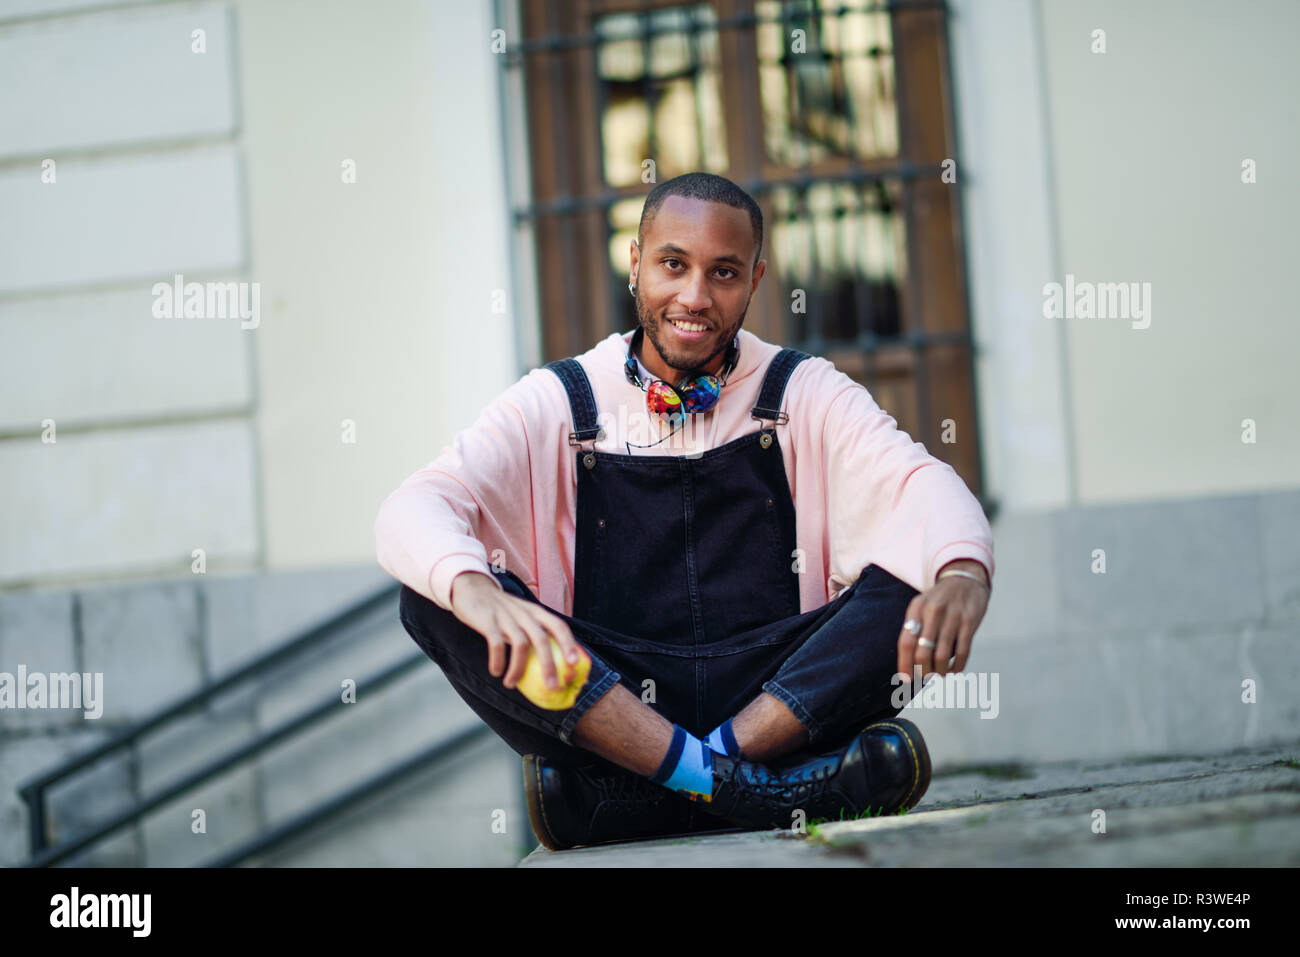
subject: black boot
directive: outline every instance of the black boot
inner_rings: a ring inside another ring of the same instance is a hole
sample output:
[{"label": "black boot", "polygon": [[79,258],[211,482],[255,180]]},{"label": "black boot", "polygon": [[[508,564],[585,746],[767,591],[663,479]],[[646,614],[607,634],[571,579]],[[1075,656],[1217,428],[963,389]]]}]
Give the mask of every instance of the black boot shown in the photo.
[{"label": "black boot", "polygon": [[709,812],[746,828],[789,828],[796,819],[795,812],[802,809],[807,823],[817,818],[836,820],[896,812],[918,804],[930,782],[930,759],[923,739],[913,722],[895,718],[869,724],[846,745],[830,753],[810,755],[802,754],[765,765],[714,755],[714,793]]},{"label": "black boot", "polygon": [[545,847],[554,851],[581,845],[731,829],[736,826],[703,810],[700,806],[672,791],[611,763],[599,761],[580,767],[566,767],[549,764],[542,756],[529,754],[523,757],[523,772],[529,816],[534,832]]}]

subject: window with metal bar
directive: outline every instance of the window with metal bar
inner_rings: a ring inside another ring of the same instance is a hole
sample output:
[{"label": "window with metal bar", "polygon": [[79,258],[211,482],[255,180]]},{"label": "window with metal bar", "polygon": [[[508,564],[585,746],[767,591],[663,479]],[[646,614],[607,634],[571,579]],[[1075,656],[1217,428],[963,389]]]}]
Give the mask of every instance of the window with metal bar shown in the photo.
[{"label": "window with metal bar", "polygon": [[748,313],[746,327],[764,339],[825,356],[864,385],[906,431],[958,471],[978,496],[982,490],[959,200],[947,44],[947,12],[943,2],[822,3],[817,0],[720,0],[686,3],[669,0],[518,0],[511,9],[519,28],[502,62],[509,75],[507,113],[524,117],[511,160],[525,164],[531,199],[514,210],[515,225],[526,233],[536,260],[543,361],[578,354],[612,332],[635,328],[634,304],[626,294],[629,254],[644,198],[654,184],[694,169],[713,172],[736,181],[760,202],[767,226],[767,271]]}]

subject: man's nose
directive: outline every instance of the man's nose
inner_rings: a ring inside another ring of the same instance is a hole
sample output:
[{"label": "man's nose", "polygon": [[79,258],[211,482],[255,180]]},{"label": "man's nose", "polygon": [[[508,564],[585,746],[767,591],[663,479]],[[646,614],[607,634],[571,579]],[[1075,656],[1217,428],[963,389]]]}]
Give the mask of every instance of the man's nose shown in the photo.
[{"label": "man's nose", "polygon": [[678,301],[683,307],[692,312],[700,312],[708,308],[711,304],[711,299],[708,293],[707,283],[703,274],[695,274],[680,291],[677,296]]}]

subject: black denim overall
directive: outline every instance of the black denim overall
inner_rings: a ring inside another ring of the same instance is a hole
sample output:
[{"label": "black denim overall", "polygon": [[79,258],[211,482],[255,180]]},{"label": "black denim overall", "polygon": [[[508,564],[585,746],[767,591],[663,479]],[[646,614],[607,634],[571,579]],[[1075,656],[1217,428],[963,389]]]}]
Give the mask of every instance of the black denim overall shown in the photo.
[{"label": "black denim overall", "polygon": [[[702,738],[765,690],[783,702],[809,731],[810,744],[837,745],[870,720],[893,716],[900,710],[891,700],[897,640],[905,611],[916,590],[876,565],[868,565],[851,587],[822,607],[800,615],[799,570],[794,507],[775,426],[788,422],[780,405],[789,375],[808,354],[785,348],[770,361],[752,416],[759,422],[754,431],[697,455],[619,455],[583,446],[600,436],[591,384],[576,359],[549,363],[566,388],[576,428],[569,438],[578,462],[573,613],[564,617],[577,641],[592,655],[592,670],[574,706],[562,712],[541,709],[488,673],[485,640],[447,612],[404,585],[401,600],[402,623],[476,713],[520,754],[539,753],[558,763],[585,763],[594,757],[571,744],[574,725],[618,681],[669,720]],[[521,598],[539,601],[514,572],[493,568],[503,586]]]}]

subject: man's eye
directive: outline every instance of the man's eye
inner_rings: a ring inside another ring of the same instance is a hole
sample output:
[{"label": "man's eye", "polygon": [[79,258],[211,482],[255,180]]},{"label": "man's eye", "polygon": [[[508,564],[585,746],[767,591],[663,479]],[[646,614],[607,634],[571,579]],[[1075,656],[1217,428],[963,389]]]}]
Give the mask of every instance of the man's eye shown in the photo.
[{"label": "man's eye", "polygon": [[721,267],[719,271],[730,274],[730,275],[723,276],[720,278],[727,279],[734,278],[736,271],[726,267]]},{"label": "man's eye", "polygon": [[662,261],[665,266],[669,266],[680,265],[679,261],[675,259],[666,259]]}]

